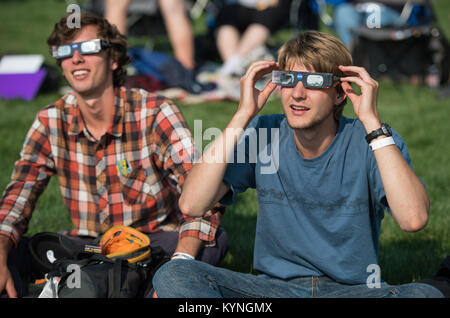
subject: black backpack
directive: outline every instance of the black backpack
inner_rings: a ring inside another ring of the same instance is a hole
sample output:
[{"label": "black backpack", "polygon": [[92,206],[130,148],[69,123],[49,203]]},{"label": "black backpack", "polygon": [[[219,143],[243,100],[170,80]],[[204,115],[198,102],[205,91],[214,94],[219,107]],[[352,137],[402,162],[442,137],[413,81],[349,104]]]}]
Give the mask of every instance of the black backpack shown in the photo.
[{"label": "black backpack", "polygon": [[[52,298],[142,298],[149,294],[152,289],[152,279],[157,269],[169,259],[161,248],[155,246],[151,252],[151,256],[142,261],[134,263],[130,263],[124,258],[111,259],[101,254],[95,254],[88,258],[77,260],[64,259],[55,261],[51,272],[46,277],[52,289]],[[52,280],[55,276],[59,281],[56,287],[52,287]]]},{"label": "black backpack", "polygon": [[[38,297],[45,298],[138,298],[145,297],[152,289],[152,278],[159,267],[171,258],[158,246],[150,248],[149,240],[142,246],[133,250],[105,255],[104,245],[83,245],[75,243],[64,235],[44,232],[37,234],[30,239],[29,246],[33,261],[35,276],[41,277],[45,276],[46,282]],[[145,235],[131,228],[119,226],[109,232],[109,238],[115,239],[122,233],[141,235],[141,238]]]}]

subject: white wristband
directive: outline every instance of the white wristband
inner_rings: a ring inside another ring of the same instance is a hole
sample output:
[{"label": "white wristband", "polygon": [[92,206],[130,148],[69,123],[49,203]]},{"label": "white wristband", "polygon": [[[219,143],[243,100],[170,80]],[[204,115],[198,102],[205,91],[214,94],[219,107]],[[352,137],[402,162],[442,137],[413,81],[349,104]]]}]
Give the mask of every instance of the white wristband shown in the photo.
[{"label": "white wristband", "polygon": [[371,142],[369,145],[372,151],[374,151],[383,147],[391,145],[395,145],[395,141],[394,141],[393,137],[388,137],[384,138]]},{"label": "white wristband", "polygon": [[176,254],[175,252],[171,258],[172,260],[175,259],[185,259],[194,260],[195,258],[193,256],[186,253],[178,252],[176,252]]}]

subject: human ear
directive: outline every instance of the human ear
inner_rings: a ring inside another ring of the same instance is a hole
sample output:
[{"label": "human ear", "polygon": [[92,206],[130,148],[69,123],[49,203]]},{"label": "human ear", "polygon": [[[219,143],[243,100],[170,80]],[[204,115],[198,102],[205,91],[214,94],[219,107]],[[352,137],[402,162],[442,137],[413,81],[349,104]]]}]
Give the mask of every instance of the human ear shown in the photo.
[{"label": "human ear", "polygon": [[347,96],[348,95],[344,92],[343,88],[338,86],[339,87],[336,87],[337,94],[336,94],[334,103],[335,105],[339,105],[344,101]]},{"label": "human ear", "polygon": [[114,72],[118,67],[118,63],[112,59],[111,60],[111,68]]}]

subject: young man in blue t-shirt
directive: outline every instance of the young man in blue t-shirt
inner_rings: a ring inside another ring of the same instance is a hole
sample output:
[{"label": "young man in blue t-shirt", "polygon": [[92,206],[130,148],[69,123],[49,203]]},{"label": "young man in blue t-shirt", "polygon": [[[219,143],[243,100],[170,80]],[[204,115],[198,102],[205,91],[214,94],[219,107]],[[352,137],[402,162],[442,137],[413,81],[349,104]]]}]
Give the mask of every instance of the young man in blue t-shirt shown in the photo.
[{"label": "young man in blue t-shirt", "polygon": [[[279,53],[278,63],[262,61],[252,64],[241,81],[241,97],[238,109],[226,128],[191,171],[185,183],[179,203],[182,212],[191,216],[200,216],[219,201],[230,205],[239,193],[250,187],[256,188],[258,195],[258,218],[256,229],[254,256],[254,268],[260,275],[244,274],[190,260],[175,260],[167,263],[156,274],[154,284],[158,297],[400,297],[442,297],[441,293],[430,285],[414,283],[397,286],[391,286],[379,280],[378,243],[381,221],[386,209],[403,230],[413,232],[422,229],[427,223],[430,203],[425,187],[412,169],[406,145],[397,133],[381,122],[377,110],[378,83],[363,68],[352,66],[351,54],[337,38],[324,33],[309,30],[284,44]],[[278,83],[281,87],[280,92],[284,115],[257,116]],[[347,96],[352,102],[357,119],[351,119],[341,116]],[[274,70],[276,74],[261,92],[253,87],[259,79]],[[361,93],[357,94],[350,84],[359,85]]]}]

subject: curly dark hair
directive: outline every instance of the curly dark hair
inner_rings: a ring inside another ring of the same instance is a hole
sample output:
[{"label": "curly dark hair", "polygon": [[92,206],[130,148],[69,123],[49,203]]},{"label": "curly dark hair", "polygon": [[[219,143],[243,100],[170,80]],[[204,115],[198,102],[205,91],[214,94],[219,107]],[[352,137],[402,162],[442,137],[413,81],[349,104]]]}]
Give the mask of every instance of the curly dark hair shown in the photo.
[{"label": "curly dark hair", "polygon": [[[99,38],[110,44],[112,46],[106,50],[118,65],[117,69],[113,73],[113,83],[114,87],[118,87],[124,84],[127,76],[124,66],[131,62],[131,58],[127,55],[127,38],[119,32],[117,28],[109,23],[105,18],[89,13],[82,13],[80,17],[80,24],[81,28],[71,28],[68,26],[67,19],[69,18],[69,14],[61,18],[60,21],[55,24],[54,29],[47,41],[51,53],[51,47],[70,42],[82,28],[89,25],[97,25]],[[61,60],[56,61],[60,67],[61,65]]]}]

